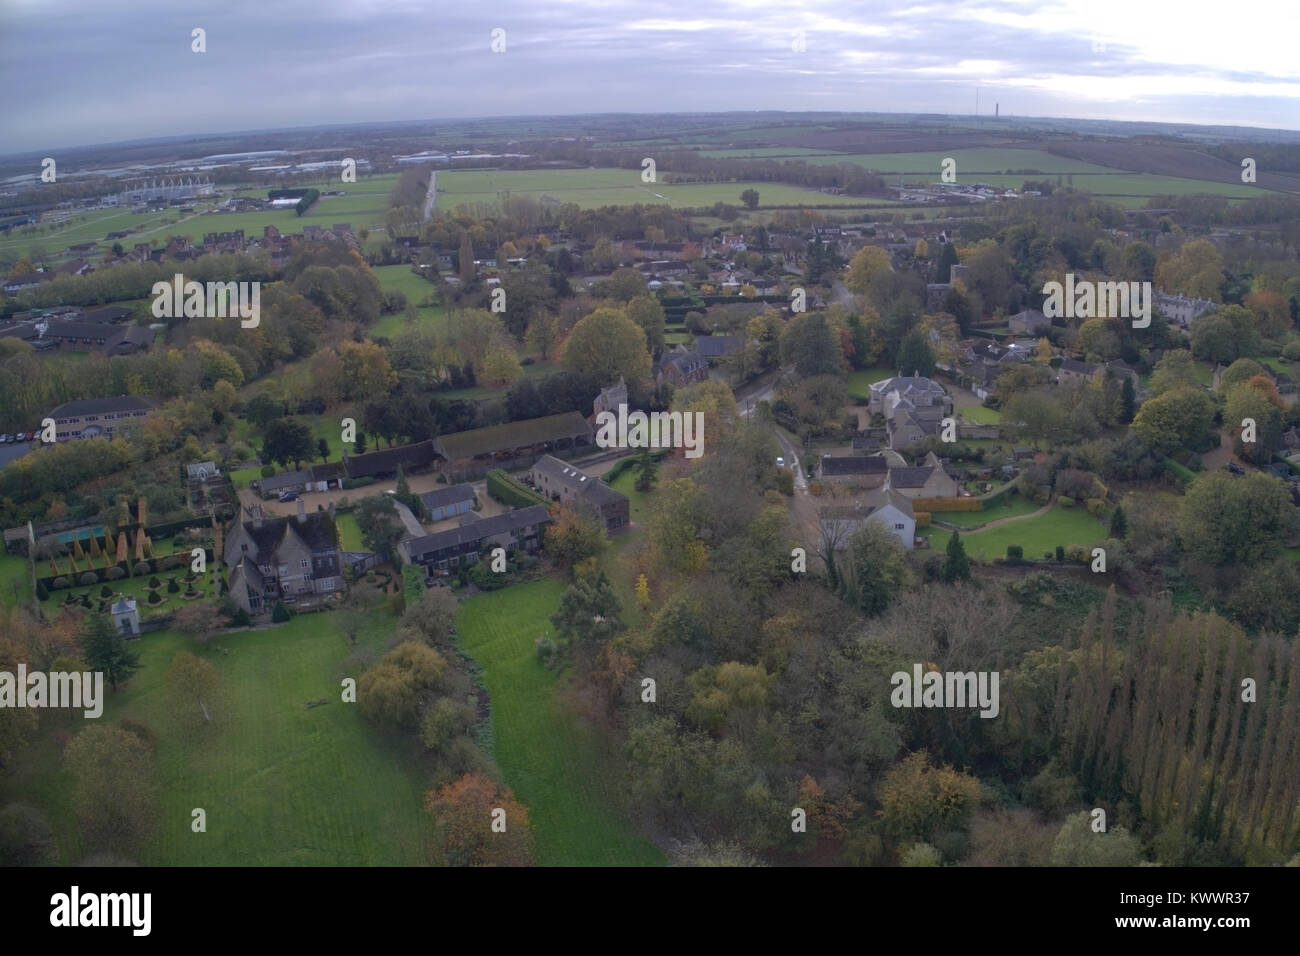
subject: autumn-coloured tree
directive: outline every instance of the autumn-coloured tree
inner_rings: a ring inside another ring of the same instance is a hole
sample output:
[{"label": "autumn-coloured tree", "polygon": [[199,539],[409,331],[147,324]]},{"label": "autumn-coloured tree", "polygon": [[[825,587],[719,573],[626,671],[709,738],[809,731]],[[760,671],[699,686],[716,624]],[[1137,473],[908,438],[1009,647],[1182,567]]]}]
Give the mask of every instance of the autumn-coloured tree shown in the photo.
[{"label": "autumn-coloured tree", "polygon": [[562,505],[555,514],[552,523],[545,529],[544,544],[545,553],[562,569],[570,570],[578,564],[600,553],[606,544],[603,526],[591,514],[579,511],[570,505]]},{"label": "autumn-coloured tree", "polygon": [[425,808],[433,817],[445,862],[451,866],[528,866],[532,859],[532,839],[527,808],[515,800],[509,788],[502,789],[493,781],[479,773],[468,773],[440,789],[425,793]]},{"label": "autumn-coloured tree", "polygon": [[175,656],[164,678],[166,686],[169,705],[179,724],[191,731],[201,729],[219,715],[218,698],[220,690],[220,678],[215,666],[209,661],[198,657],[188,651],[180,651]]},{"label": "autumn-coloured tree", "polygon": [[88,726],[69,742],[64,752],[65,764],[76,781],[73,797],[85,849],[112,849],[127,853],[137,849],[148,837],[154,826],[158,798],[153,753],[141,737],[113,724],[87,721]]},{"label": "autumn-coloured tree", "polygon": [[636,584],[636,593],[639,604],[644,608],[649,606],[650,599],[650,595],[648,583],[646,575],[643,573],[638,576]]}]

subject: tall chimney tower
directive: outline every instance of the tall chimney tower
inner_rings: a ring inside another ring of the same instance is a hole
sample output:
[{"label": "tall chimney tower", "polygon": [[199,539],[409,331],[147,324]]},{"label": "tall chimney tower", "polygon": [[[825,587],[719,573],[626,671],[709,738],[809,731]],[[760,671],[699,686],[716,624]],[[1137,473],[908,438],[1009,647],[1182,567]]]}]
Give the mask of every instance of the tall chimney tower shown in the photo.
[{"label": "tall chimney tower", "polygon": [[305,523],[306,517],[304,500],[300,496],[297,500],[297,520],[299,524]]}]

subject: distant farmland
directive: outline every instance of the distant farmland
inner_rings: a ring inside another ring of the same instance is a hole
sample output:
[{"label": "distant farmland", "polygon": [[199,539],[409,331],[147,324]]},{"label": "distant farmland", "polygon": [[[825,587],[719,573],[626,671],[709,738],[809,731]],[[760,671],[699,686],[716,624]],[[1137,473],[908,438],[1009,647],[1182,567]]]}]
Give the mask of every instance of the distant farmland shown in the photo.
[{"label": "distant farmland", "polygon": [[719,202],[740,206],[740,193],[750,187],[760,192],[760,206],[864,205],[888,202],[878,197],[835,196],[812,189],[773,183],[698,183],[675,185],[661,182],[642,183],[640,169],[601,169],[455,171],[440,173],[438,180],[438,208],[454,211],[456,205],[498,201],[506,193],[575,203],[584,208],[594,208],[605,205],[652,204],[666,203],[676,207],[704,207]]}]

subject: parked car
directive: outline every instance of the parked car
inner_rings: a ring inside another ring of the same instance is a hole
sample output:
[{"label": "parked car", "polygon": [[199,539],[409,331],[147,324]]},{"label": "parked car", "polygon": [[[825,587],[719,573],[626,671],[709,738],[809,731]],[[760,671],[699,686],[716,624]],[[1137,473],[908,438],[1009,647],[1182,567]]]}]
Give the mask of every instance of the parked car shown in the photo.
[{"label": "parked car", "polygon": [[14,441],[19,442],[24,442],[28,440],[28,436],[22,432],[17,432],[14,437]]},{"label": "parked car", "polygon": [[783,457],[778,457],[776,460],[776,465],[779,467],[784,467],[785,461]]},{"label": "parked car", "polygon": [[0,444],[9,443],[13,438],[8,434],[0,434]]},{"label": "parked car", "polygon": [[278,499],[281,503],[294,501],[299,499],[300,495],[296,492],[289,491],[281,494]]}]

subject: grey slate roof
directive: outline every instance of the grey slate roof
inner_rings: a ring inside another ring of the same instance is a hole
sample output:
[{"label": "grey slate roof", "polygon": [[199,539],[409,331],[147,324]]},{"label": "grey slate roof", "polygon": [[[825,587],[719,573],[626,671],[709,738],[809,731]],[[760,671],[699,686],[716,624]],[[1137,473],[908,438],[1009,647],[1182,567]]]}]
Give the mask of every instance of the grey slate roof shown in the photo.
[{"label": "grey slate roof", "polygon": [[472,501],[476,498],[472,483],[461,483],[449,487],[436,489],[419,495],[419,499],[426,508],[431,510],[445,507],[465,501]]}]

